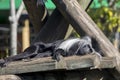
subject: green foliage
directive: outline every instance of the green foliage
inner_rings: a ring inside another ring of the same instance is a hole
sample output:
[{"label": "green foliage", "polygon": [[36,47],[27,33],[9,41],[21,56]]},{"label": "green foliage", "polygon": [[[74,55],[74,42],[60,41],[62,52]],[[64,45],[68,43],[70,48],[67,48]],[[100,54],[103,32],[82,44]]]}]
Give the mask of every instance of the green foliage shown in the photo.
[{"label": "green foliage", "polygon": [[118,31],[119,33],[120,31],[120,14],[119,16],[118,12],[111,8],[107,7],[102,7],[100,8],[94,9],[90,9],[88,12],[88,13],[98,26],[109,38],[112,37],[113,34]]}]

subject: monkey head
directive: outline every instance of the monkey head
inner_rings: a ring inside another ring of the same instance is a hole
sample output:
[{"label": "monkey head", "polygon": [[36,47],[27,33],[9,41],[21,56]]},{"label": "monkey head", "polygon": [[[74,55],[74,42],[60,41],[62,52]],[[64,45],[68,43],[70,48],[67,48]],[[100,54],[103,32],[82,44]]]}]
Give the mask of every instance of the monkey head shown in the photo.
[{"label": "monkey head", "polygon": [[83,38],[82,38],[80,42],[79,40],[78,47],[78,48],[76,52],[77,55],[82,55],[89,54],[94,52],[94,50],[91,43],[91,38],[87,36]]}]

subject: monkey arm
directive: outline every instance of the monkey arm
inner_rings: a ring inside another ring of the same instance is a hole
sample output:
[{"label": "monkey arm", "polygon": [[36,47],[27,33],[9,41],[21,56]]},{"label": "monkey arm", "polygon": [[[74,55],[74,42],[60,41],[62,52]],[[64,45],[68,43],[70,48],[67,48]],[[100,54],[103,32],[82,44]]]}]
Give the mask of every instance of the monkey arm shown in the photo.
[{"label": "monkey arm", "polygon": [[26,59],[30,58],[36,55],[37,55],[36,49],[38,49],[38,46],[31,46],[26,49],[25,50],[25,51],[16,55],[7,57],[4,59],[0,59],[0,66],[5,66],[10,62],[19,60]]},{"label": "monkey arm", "polygon": [[[14,56],[7,57],[5,59],[0,59],[0,66],[5,64],[6,65],[8,63],[14,61],[22,60],[22,59],[29,59],[29,58],[33,58],[37,56],[37,57],[42,57],[42,56],[44,57],[44,56],[51,56],[51,54],[49,53],[44,54],[44,52],[52,50],[54,46],[53,44],[46,44],[41,42],[38,42],[34,44],[27,48],[27,49],[24,50],[25,51]],[[53,46],[52,46],[53,45]],[[39,55],[38,54],[39,54]],[[37,55],[38,55],[38,56]]]}]

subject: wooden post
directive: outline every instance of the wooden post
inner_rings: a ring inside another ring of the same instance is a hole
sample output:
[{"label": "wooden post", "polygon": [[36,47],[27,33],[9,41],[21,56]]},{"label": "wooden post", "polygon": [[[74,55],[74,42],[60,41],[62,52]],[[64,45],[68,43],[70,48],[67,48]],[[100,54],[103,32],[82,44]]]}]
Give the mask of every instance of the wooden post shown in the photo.
[{"label": "wooden post", "polygon": [[107,56],[111,57],[116,56],[117,60],[117,70],[120,71],[120,55],[118,51],[116,50],[112,44],[106,37],[103,33],[97,26],[85,11],[84,10],[83,11],[81,7],[76,0],[53,0],[53,1],[59,10],[62,14],[69,22],[79,34],[81,34],[81,30],[83,30],[86,34],[95,39],[98,43],[103,53]]},{"label": "wooden post", "polygon": [[37,0],[23,0],[24,3],[27,10],[29,14],[30,20],[32,23],[34,27],[36,33],[38,33],[40,29],[41,29],[44,24],[43,24],[45,20],[47,15],[47,11],[45,7],[45,5],[37,5]]},{"label": "wooden post", "polygon": [[29,24],[29,20],[25,20],[23,29],[22,30],[22,48],[23,52],[25,48],[26,49],[29,45],[30,47],[30,35]]}]

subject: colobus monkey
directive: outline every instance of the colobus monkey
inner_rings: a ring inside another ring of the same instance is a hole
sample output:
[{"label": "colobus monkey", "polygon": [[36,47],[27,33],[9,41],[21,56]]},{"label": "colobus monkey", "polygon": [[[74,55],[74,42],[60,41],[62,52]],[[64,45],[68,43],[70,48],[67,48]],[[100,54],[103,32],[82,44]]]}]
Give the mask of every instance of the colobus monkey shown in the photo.
[{"label": "colobus monkey", "polygon": [[52,59],[55,59],[59,61],[60,59],[60,55],[64,56],[67,57],[65,56],[78,55],[83,55],[91,53],[95,52],[94,51],[93,47],[92,49],[91,38],[87,36],[83,38],[82,39],[78,38],[69,39],[64,41],[58,46],[55,48],[54,53],[52,57],[54,58]]},{"label": "colobus monkey", "polygon": [[12,61],[15,61],[24,59],[35,58],[50,57],[50,56],[54,59],[58,61],[60,60],[60,55],[62,55],[64,57],[75,55],[84,55],[92,53],[94,53],[94,49],[92,48],[91,39],[91,38],[87,36],[81,39],[79,38],[73,38],[65,40],[59,40],[52,43],[48,43],[38,42],[32,45],[26,49],[25,50],[25,51],[17,55],[8,57],[4,59],[1,59],[0,62],[0,66],[4,66],[8,63]]}]

